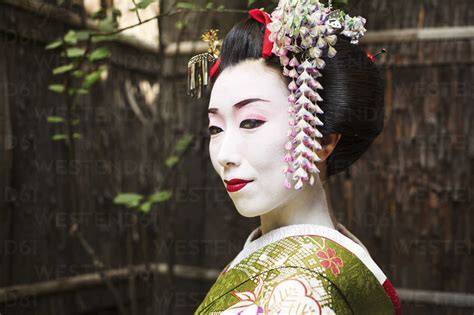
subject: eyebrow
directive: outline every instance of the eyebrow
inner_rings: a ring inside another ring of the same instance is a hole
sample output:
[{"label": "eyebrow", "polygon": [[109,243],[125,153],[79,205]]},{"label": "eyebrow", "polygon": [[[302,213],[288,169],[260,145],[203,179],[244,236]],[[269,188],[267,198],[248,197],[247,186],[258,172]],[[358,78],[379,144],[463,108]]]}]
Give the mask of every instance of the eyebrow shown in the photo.
[{"label": "eyebrow", "polygon": [[[258,98],[250,98],[252,99],[247,99],[240,101],[232,106],[238,109],[240,109],[245,106],[251,103],[258,102],[256,101],[270,102],[267,100],[262,99]],[[208,114],[217,114],[218,112],[218,108],[209,108],[208,110]]]}]

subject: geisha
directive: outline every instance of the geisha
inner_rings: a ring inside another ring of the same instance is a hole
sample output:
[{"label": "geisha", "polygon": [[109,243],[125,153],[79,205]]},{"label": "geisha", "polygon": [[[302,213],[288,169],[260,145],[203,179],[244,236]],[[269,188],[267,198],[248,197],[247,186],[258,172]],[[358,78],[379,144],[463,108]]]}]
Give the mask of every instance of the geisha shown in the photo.
[{"label": "geisha", "polygon": [[352,18],[317,1],[282,1],[271,15],[259,10],[252,10],[249,17],[235,25],[223,41],[221,54],[210,69],[213,82],[208,111],[210,140],[209,149],[211,160],[238,212],[245,217],[259,216],[261,224],[248,237],[242,250],[223,270],[195,314],[401,314],[399,299],[390,282],[361,242],[336,220],[331,209],[327,178],[345,170],[363,154],[382,130],[384,122],[384,85],[373,58],[356,46],[358,38],[363,35],[365,21],[362,17]]}]

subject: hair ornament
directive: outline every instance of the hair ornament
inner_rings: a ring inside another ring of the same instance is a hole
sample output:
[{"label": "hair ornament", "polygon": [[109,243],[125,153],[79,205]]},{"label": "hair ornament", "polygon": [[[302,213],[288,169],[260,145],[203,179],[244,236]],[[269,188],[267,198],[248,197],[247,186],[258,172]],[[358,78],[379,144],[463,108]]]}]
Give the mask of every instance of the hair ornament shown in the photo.
[{"label": "hair ornament", "polygon": [[262,50],[262,57],[265,58],[269,58],[272,56],[273,44],[269,39],[270,31],[267,27],[268,24],[272,22],[270,15],[262,10],[258,9],[254,9],[249,11],[249,16],[255,20],[265,25],[264,38]]},{"label": "hair ornament", "polygon": [[287,151],[285,158],[287,165],[283,171],[286,175],[285,182],[286,188],[301,189],[306,181],[312,186],[315,180],[314,176],[320,172],[315,163],[321,161],[316,152],[322,148],[320,142],[316,139],[324,137],[318,129],[324,123],[317,117],[325,112],[317,104],[323,101],[318,91],[324,88],[317,79],[323,76],[320,71],[327,65],[323,57],[333,58],[337,52],[334,46],[337,41],[337,35],[340,34],[350,38],[352,44],[357,44],[366,31],[364,27],[366,20],[362,17],[352,17],[339,10],[332,10],[331,0],[327,6],[317,0],[280,0],[278,6],[271,14],[272,22],[266,26],[270,31],[269,40],[274,43],[272,53],[279,57],[283,70],[283,75],[293,79],[289,85],[290,95],[288,99],[290,116],[289,120],[288,141],[285,147]]},{"label": "hair ornament", "polygon": [[382,48],[381,51],[378,52],[374,55],[370,54],[372,53],[367,53],[367,57],[368,57],[374,62],[375,62],[375,58],[379,55],[383,53],[386,53],[387,52],[385,48]]},{"label": "hair ornament", "polygon": [[219,65],[220,60],[218,58],[220,54],[218,34],[217,34],[219,30],[215,29],[211,29],[202,34],[201,39],[209,45],[208,51],[205,53],[199,54],[191,58],[188,63],[188,95],[195,98],[201,98],[204,93],[205,88],[209,86],[210,80],[215,74]]}]

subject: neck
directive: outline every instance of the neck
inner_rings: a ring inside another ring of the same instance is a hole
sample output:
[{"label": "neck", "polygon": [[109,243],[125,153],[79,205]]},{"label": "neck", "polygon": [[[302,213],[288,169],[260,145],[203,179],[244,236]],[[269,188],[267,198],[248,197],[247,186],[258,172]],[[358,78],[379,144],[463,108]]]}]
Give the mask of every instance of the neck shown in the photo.
[{"label": "neck", "polygon": [[268,212],[260,216],[261,227],[262,235],[274,229],[285,226],[297,224],[314,224],[324,226],[335,229],[335,223],[327,196],[329,196],[329,189],[325,183],[324,188],[319,180],[315,180],[314,186],[306,185],[302,188],[302,191],[295,194],[295,197],[283,205]]}]

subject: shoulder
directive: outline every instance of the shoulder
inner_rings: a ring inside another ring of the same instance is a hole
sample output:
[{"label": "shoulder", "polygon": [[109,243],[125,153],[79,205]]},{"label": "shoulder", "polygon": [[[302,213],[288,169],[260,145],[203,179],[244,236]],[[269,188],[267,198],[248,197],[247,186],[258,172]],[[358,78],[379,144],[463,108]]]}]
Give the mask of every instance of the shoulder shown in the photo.
[{"label": "shoulder", "polygon": [[269,314],[279,309],[284,313],[293,313],[291,309],[307,309],[310,314],[366,314],[370,313],[385,314],[393,314],[396,304],[386,289],[387,279],[364,248],[334,229],[334,233],[320,233],[313,229],[312,233],[286,236],[272,241],[250,251],[240,259],[235,260],[224,269],[195,314],[237,314],[245,310],[244,314],[261,314],[265,312]]}]

